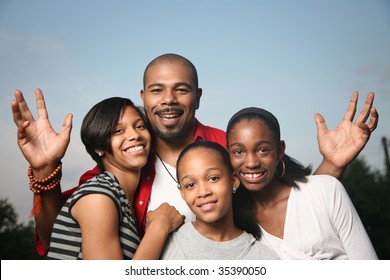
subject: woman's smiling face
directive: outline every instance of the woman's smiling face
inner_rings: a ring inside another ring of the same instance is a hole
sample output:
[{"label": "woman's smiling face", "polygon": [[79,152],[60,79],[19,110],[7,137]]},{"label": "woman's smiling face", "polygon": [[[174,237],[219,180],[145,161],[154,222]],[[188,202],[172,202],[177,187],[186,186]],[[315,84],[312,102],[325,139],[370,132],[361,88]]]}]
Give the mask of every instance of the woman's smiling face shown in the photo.
[{"label": "woman's smiling face", "polygon": [[259,119],[242,119],[233,126],[228,136],[228,147],[230,159],[233,167],[242,184],[250,191],[258,191],[265,187],[274,178],[277,162],[280,158],[278,146],[279,144],[274,135],[265,122]]}]

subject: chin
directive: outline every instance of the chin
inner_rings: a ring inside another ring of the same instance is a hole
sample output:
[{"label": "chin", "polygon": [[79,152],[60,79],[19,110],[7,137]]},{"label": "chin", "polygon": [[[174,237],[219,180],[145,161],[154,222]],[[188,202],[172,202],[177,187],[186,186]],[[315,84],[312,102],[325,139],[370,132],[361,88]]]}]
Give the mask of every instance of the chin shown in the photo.
[{"label": "chin", "polygon": [[261,191],[264,187],[264,185],[260,185],[248,184],[243,184],[244,187],[248,190],[254,192]]}]

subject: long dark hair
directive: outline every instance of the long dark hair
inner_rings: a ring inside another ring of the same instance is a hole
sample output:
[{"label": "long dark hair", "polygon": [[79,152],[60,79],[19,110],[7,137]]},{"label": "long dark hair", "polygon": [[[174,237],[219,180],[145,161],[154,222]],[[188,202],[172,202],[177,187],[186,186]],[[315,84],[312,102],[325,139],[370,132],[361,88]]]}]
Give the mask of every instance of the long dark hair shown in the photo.
[{"label": "long dark hair", "polygon": [[[261,232],[256,220],[252,207],[252,203],[248,203],[251,199],[249,194],[241,194],[242,189],[246,189],[242,186],[236,190],[238,191],[232,196],[233,214],[234,224],[239,228],[253,235],[257,239],[259,239],[261,235]],[[221,163],[223,163],[227,168],[229,173],[233,174],[234,171],[229,158],[229,155],[226,149],[217,143],[210,141],[203,140],[199,140],[187,146],[180,154],[176,164],[177,179],[179,182],[179,173],[178,175],[179,166],[183,157],[188,151],[199,148],[203,148],[211,150],[215,152],[219,155]]]}]

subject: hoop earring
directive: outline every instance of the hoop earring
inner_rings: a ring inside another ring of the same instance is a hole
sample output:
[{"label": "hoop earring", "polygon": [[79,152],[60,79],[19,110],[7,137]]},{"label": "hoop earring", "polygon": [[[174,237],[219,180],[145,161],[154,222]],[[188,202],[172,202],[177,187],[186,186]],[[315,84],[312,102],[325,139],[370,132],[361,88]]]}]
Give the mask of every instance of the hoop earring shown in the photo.
[{"label": "hoop earring", "polygon": [[[283,159],[282,158],[277,164],[277,166],[275,172],[278,177],[282,178],[285,174],[286,166],[285,168],[285,163]],[[279,163],[280,161],[282,164],[282,173],[281,176],[278,172],[278,169]]]}]

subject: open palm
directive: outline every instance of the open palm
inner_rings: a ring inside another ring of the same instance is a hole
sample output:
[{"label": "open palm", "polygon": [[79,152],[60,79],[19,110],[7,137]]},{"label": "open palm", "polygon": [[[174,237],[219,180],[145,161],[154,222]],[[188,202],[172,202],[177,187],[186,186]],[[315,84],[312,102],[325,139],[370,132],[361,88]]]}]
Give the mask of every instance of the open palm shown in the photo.
[{"label": "open palm", "polygon": [[38,170],[44,168],[51,168],[58,165],[58,163],[63,157],[69,144],[72,125],[72,115],[68,114],[65,118],[60,132],[58,133],[53,129],[48,118],[44,97],[40,89],[36,89],[35,92],[38,115],[38,118],[35,120],[25,100],[21,91],[17,90],[15,92],[15,100],[12,101],[12,109],[14,121],[18,128],[17,137],[18,145],[27,161],[29,162],[33,169]]},{"label": "open palm", "polygon": [[[361,112],[358,116],[355,122],[353,122],[354,114],[355,116],[358,97],[358,92],[353,92],[347,111],[342,121],[335,130],[328,130],[324,119],[320,114],[316,114],[315,118],[317,126],[317,138],[320,151],[324,158],[335,167],[340,168],[344,168],[356,158],[360,152],[365,146],[369,139],[372,132],[376,129],[378,121],[378,114],[375,108],[373,107],[374,93],[369,93],[364,104]],[[369,118],[369,123],[365,123]]]}]

